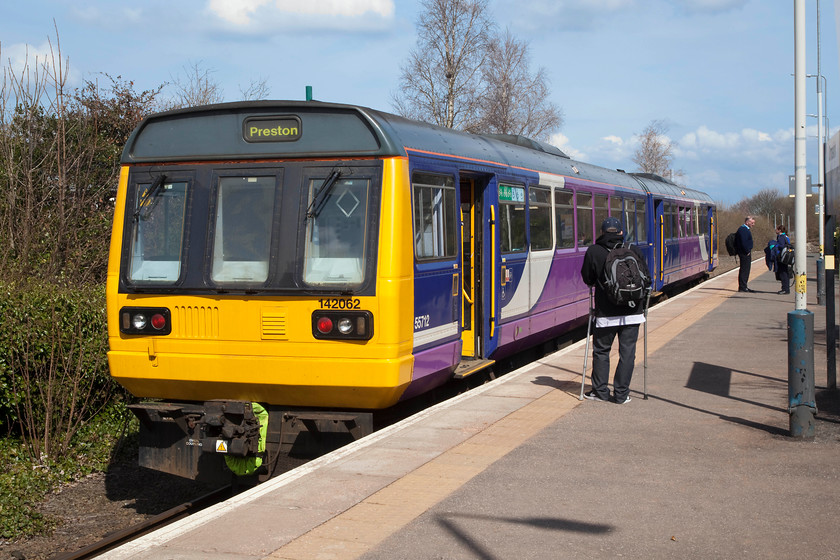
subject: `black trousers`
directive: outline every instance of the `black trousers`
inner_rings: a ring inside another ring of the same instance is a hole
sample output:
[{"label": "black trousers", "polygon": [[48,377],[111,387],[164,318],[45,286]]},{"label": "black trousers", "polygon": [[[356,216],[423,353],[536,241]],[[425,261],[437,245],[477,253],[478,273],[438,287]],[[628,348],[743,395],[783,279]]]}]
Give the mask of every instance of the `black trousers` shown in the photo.
[{"label": "black trousers", "polygon": [[611,327],[595,328],[593,335],[593,367],[591,377],[593,391],[601,398],[607,400],[610,395],[608,384],[610,368],[610,353],[614,339],[618,336],[619,352],[619,360],[615,373],[613,383],[614,388],[613,395],[616,400],[622,402],[629,394],[629,387],[634,369],[636,345],[638,337],[639,324]]},{"label": "black trousers", "polygon": [[787,292],[790,290],[790,270],[788,266],[781,263],[777,263],[778,271],[778,277],[781,282],[781,290]]},{"label": "black trousers", "polygon": [[751,263],[751,257],[749,253],[745,255],[739,255],[740,267],[738,280],[739,282],[739,291],[744,291],[748,289],[748,282],[750,273]]}]

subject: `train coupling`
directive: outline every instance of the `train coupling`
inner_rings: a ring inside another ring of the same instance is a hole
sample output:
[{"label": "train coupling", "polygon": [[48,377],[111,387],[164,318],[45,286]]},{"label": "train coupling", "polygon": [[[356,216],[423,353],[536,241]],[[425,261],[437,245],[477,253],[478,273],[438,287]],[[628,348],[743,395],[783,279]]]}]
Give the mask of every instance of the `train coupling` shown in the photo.
[{"label": "train coupling", "polygon": [[252,403],[243,401],[229,401],[216,400],[205,402],[205,413],[202,422],[201,450],[205,452],[225,453],[232,456],[243,457],[256,455],[259,451],[260,423],[252,408]]}]

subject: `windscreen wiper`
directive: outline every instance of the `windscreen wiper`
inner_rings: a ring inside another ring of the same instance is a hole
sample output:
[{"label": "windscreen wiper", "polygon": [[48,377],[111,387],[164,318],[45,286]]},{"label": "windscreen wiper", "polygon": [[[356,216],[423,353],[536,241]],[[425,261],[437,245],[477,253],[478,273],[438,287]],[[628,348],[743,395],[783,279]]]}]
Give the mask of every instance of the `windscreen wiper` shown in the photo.
[{"label": "windscreen wiper", "polygon": [[147,211],[145,215],[147,218],[156,203],[158,193],[162,188],[166,178],[165,174],[162,174],[157,177],[146,191],[141,196],[134,214],[135,221],[139,217],[142,210],[146,209]]},{"label": "windscreen wiper", "polygon": [[311,219],[317,218],[327,198],[327,196],[341,175],[341,172],[337,170],[333,170],[316,193],[315,194],[312,201],[307,209],[306,218]]}]

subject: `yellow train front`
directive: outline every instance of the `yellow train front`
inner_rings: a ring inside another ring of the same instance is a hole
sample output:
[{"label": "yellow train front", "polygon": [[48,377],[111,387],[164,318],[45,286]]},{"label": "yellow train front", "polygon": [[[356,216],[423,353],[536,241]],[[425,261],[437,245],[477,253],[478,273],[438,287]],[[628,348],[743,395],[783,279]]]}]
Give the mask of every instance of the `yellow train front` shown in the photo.
[{"label": "yellow train front", "polygon": [[136,129],[123,154],[107,282],[111,375],[136,396],[162,400],[132,406],[141,421],[141,465],[184,476],[202,478],[220,471],[221,456],[237,474],[253,474],[280,442],[290,446],[299,427],[345,430],[357,436],[370,431],[370,415],[345,411],[380,409],[396,404],[411,381],[413,332],[413,307],[411,213],[407,190],[408,159],[381,139],[373,123],[358,109],[314,103],[294,104],[247,103],[170,112],[150,117]]}]

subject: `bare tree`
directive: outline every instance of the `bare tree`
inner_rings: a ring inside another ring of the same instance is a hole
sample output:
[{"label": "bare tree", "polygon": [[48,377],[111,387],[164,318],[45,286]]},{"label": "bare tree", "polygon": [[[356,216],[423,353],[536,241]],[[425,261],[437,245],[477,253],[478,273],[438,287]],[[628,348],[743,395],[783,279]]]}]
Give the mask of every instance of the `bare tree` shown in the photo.
[{"label": "bare tree", "polygon": [[417,24],[418,32],[417,47],[410,53],[408,62],[402,68],[399,93],[395,94],[393,102],[396,111],[404,116],[451,128],[467,129],[477,123],[483,89],[481,70],[487,50],[487,46],[495,27],[488,13],[488,0],[422,0],[423,9]]},{"label": "bare tree", "polygon": [[202,61],[192,63],[187,67],[183,68],[184,76],[179,75],[173,78],[172,85],[175,89],[175,95],[169,103],[165,105],[165,109],[172,109],[218,103],[222,102],[224,98],[222,89],[212,76],[214,70],[204,67]]},{"label": "bare tree", "polygon": [[476,132],[486,132],[522,135],[545,141],[550,134],[561,126],[563,121],[562,111],[548,100],[549,90],[545,69],[541,68],[534,74],[530,72],[528,46],[527,42],[517,40],[507,29],[504,36],[489,43],[486,60],[482,68],[483,78],[486,85],[486,92],[482,100],[481,111],[481,120],[478,124]]},{"label": "bare tree", "polygon": [[242,100],[260,100],[267,99],[270,91],[265,78],[261,78],[258,80],[252,80],[247,88],[243,89],[240,85],[240,92]]},{"label": "bare tree", "polygon": [[678,145],[667,137],[668,127],[664,120],[653,120],[639,136],[640,144],[633,157],[633,161],[638,167],[641,172],[656,174],[669,179],[675,180],[683,176],[683,171],[675,171],[671,168],[673,161],[673,149]]}]

